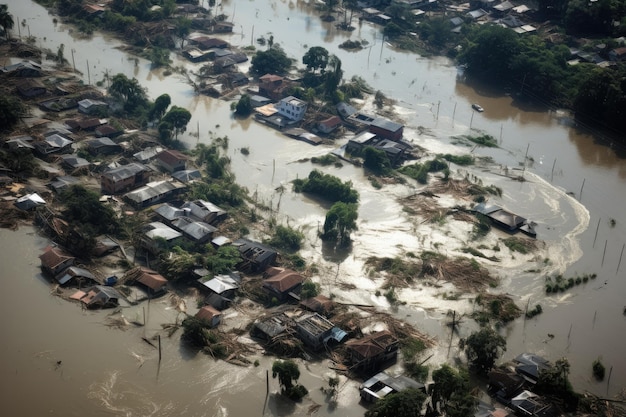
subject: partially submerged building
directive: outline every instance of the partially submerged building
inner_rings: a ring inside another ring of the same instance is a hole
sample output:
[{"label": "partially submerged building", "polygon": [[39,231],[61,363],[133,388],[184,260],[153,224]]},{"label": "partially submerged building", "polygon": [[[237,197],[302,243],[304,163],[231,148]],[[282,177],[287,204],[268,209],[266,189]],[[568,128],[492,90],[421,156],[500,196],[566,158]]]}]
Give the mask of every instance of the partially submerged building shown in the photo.
[{"label": "partially submerged building", "polygon": [[116,289],[108,286],[96,285],[84,291],[78,291],[70,297],[73,299],[80,301],[88,308],[102,308],[115,307],[119,304],[119,300],[123,298]]},{"label": "partially submerged building", "polygon": [[196,313],[195,317],[207,323],[211,328],[215,327],[220,324],[222,316],[221,312],[212,307],[207,305],[200,308],[198,312]]},{"label": "partially submerged building", "polygon": [[270,266],[274,264],[278,255],[278,252],[270,247],[244,238],[241,238],[233,242],[233,246],[237,247],[243,259],[242,263],[238,268],[241,270],[249,270],[253,272],[258,272],[263,271]]},{"label": "partially submerged building", "polygon": [[425,392],[425,385],[403,375],[395,376],[390,375],[384,372],[380,372],[367,380],[359,388],[361,398],[367,402],[375,402],[391,394],[400,392],[407,389],[412,388],[422,390]]},{"label": "partially submerged building", "polygon": [[53,277],[55,277],[67,268],[74,265],[75,257],[69,254],[58,247],[48,246],[39,257],[41,261],[41,267],[43,271]]},{"label": "partially submerged building", "polygon": [[360,371],[373,371],[378,370],[385,364],[396,360],[399,347],[399,342],[397,338],[391,334],[388,330],[384,330],[367,335],[360,339],[350,340],[345,344],[351,368]]},{"label": "partially submerged building", "polygon": [[267,292],[270,298],[270,299],[275,298],[279,301],[284,301],[290,297],[297,299],[297,296],[305,279],[302,275],[295,271],[288,269],[272,267],[265,270],[264,276],[263,287]]},{"label": "partially submerged building", "polygon": [[337,327],[327,319],[317,313],[309,313],[295,320],[296,326],[296,332],[305,345],[314,350],[319,350],[325,347],[331,348],[341,343],[347,337],[347,333]]}]

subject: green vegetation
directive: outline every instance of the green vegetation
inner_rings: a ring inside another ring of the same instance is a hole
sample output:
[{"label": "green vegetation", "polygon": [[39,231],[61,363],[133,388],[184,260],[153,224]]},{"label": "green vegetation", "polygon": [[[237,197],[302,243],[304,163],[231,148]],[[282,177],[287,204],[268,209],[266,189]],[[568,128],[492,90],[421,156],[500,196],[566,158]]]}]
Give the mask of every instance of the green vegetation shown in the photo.
[{"label": "green vegetation", "polygon": [[100,194],[94,191],[89,190],[80,185],[73,185],[61,193],[61,200],[65,206],[64,215],[70,223],[77,223],[81,225],[83,230],[88,229],[94,236],[105,233],[114,233],[118,230],[119,226],[115,213],[111,207],[100,202]]},{"label": "green vegetation", "polygon": [[461,348],[464,348],[470,365],[479,373],[486,374],[491,370],[502,352],[506,350],[506,340],[490,327],[483,327],[478,331],[473,333],[461,344]]},{"label": "green vegetation", "polygon": [[388,175],[391,171],[391,163],[385,151],[377,149],[373,147],[367,146],[364,150],[364,161],[363,166],[371,171],[376,175]]},{"label": "green vegetation", "polygon": [[285,361],[278,360],[273,363],[272,368],[272,378],[278,378],[282,394],[295,401],[298,401],[308,394],[308,390],[303,386],[298,384],[297,382],[300,376],[300,372],[297,364],[291,360],[283,360]]},{"label": "green vegetation", "polygon": [[306,299],[314,297],[318,295],[320,290],[320,285],[311,281],[307,281],[303,283],[300,295],[301,299]]},{"label": "green vegetation", "polygon": [[560,274],[553,277],[546,277],[545,289],[547,294],[552,293],[563,292],[577,285],[588,282],[588,280],[597,278],[597,274],[593,273],[591,274],[585,274],[581,276],[578,276],[566,278]]},{"label": "green vegetation", "polygon": [[223,334],[217,331],[210,329],[210,325],[207,321],[191,316],[189,316],[182,321],[183,333],[182,338],[196,346],[201,348],[204,352],[209,354],[215,358],[224,359],[228,356],[228,349],[226,341]]},{"label": "green vegetation", "polygon": [[293,251],[297,251],[301,248],[301,244],[304,237],[303,233],[288,226],[279,225],[275,227],[274,232],[272,238],[266,241],[267,244],[278,249]]},{"label": "green vegetation", "polygon": [[474,136],[466,136],[465,138],[470,141],[477,144],[477,145],[487,147],[498,147],[497,142],[497,141],[493,136],[486,134],[482,134],[484,135]]},{"label": "green vegetation", "polygon": [[[404,257],[400,257],[390,258],[386,257],[382,258],[375,257],[371,257],[366,260],[366,265],[372,268],[376,271],[385,271],[389,279],[389,280],[397,283],[401,282],[405,285],[411,283],[422,274],[422,265],[419,261],[414,261]],[[384,287],[387,288],[387,283]]]},{"label": "green vegetation", "polygon": [[538,304],[534,306],[534,308],[527,311],[525,315],[526,318],[532,318],[542,313],[543,311],[542,306]]},{"label": "green vegetation", "polygon": [[152,105],[148,114],[148,118],[151,120],[156,120],[160,121],[171,103],[171,97],[167,94],[163,94],[158,97]]},{"label": "green vegetation", "polygon": [[319,46],[315,46],[310,48],[303,56],[302,61],[306,66],[308,71],[317,72],[315,71],[319,70],[323,73],[329,62],[329,55],[328,51],[324,48]]},{"label": "green vegetation", "polygon": [[26,109],[19,99],[13,96],[12,95],[0,95],[0,131],[7,131],[17,124],[26,113]]},{"label": "green vegetation", "polygon": [[286,73],[292,65],[291,59],[287,57],[286,53],[278,45],[274,45],[265,51],[258,51],[251,60],[250,73],[256,76],[261,76],[268,73],[281,75]]},{"label": "green vegetation", "polygon": [[473,240],[478,239],[485,237],[491,230],[492,223],[489,218],[482,214],[478,213],[476,216],[478,222],[474,224],[471,236]]},{"label": "green vegetation", "polygon": [[108,92],[122,103],[124,110],[128,115],[135,116],[141,115],[147,111],[149,105],[146,88],[142,87],[136,78],[129,79],[123,74],[119,73],[112,77]]},{"label": "green vegetation", "polygon": [[[171,133],[174,133],[174,139],[177,140],[179,134],[185,132],[188,124],[191,118],[191,113],[187,109],[173,105],[166,114],[162,118],[158,128],[159,132],[168,130],[169,134],[167,139],[171,139]],[[164,139],[163,135],[160,139]],[[163,129],[162,126],[166,126]]]},{"label": "green vegetation", "polygon": [[352,188],[352,184],[348,181],[342,183],[340,179],[334,176],[328,174],[324,174],[317,170],[312,170],[307,179],[297,179],[293,181],[295,192],[304,192],[317,195],[331,202],[355,203],[358,202],[358,192]]},{"label": "green vegetation", "polygon": [[428,181],[428,172],[439,172],[449,168],[446,162],[436,158],[436,159],[422,163],[415,163],[410,165],[406,165],[397,170],[422,184],[426,184]]},{"label": "green vegetation", "polygon": [[479,401],[473,396],[468,372],[463,367],[457,370],[444,363],[439,369],[433,371],[432,401],[434,406],[437,406],[444,411],[446,416],[453,417],[464,417],[474,415]]},{"label": "green vegetation", "polygon": [[602,363],[599,357],[597,359],[593,361],[592,368],[593,375],[598,381],[602,381],[604,379],[605,375],[605,367]]},{"label": "green vegetation", "polygon": [[443,154],[438,156],[439,157],[449,162],[453,163],[457,165],[466,166],[473,165],[475,161],[473,156],[469,155],[459,155]]},{"label": "green vegetation", "polygon": [[510,237],[502,240],[502,242],[513,252],[518,252],[522,254],[527,254],[532,251],[536,249],[536,245],[535,241],[527,239],[514,237]]},{"label": "green vegetation", "polygon": [[335,155],[331,154],[327,154],[320,157],[313,157],[311,158],[311,162],[319,165],[326,166],[331,165],[340,166],[342,165],[338,158]]},{"label": "green vegetation", "polygon": [[8,11],[8,6],[5,4],[0,4],[0,25],[6,37],[7,42],[10,39],[9,32],[13,27],[14,25],[14,20],[12,15]]},{"label": "green vegetation", "polygon": [[247,94],[243,94],[236,104],[235,107],[235,114],[242,117],[248,117],[252,112],[252,106],[250,100],[250,96]]},{"label": "green vegetation", "polygon": [[335,242],[340,246],[346,246],[351,242],[350,235],[352,231],[357,230],[357,226],[356,221],[358,217],[357,204],[350,204],[339,201],[333,204],[326,215],[321,237],[323,240]]},{"label": "green vegetation", "polygon": [[427,397],[421,390],[414,388],[409,388],[398,392],[390,394],[379,400],[369,410],[365,412],[365,417],[420,417],[422,407]]},{"label": "green vegetation", "polygon": [[153,68],[157,68],[167,66],[172,62],[169,56],[170,53],[169,50],[155,46],[150,49],[146,56],[151,62]]},{"label": "green vegetation", "polygon": [[566,412],[577,410],[579,399],[579,395],[574,392],[569,379],[570,364],[566,358],[562,358],[557,360],[553,366],[547,369],[542,370],[539,374],[539,378],[534,390],[537,394],[549,396],[561,400],[560,402]]},{"label": "green vegetation", "polygon": [[493,320],[495,320],[500,323],[507,323],[518,317],[522,314],[521,310],[517,307],[511,298],[505,295],[480,294],[475,298],[475,303],[483,309],[475,312],[471,315],[476,321],[482,324],[486,324]]}]

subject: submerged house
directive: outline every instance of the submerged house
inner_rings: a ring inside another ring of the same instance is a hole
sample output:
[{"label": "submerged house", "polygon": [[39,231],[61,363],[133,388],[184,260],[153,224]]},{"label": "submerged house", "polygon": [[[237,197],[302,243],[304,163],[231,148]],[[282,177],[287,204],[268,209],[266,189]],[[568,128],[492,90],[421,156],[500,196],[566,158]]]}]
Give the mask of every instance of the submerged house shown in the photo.
[{"label": "submerged house", "polygon": [[41,267],[44,272],[54,277],[55,277],[67,268],[74,265],[75,257],[70,255],[58,247],[48,246],[39,257],[41,261]]},{"label": "submerged house", "polygon": [[334,301],[327,297],[322,295],[317,295],[317,296],[300,301],[300,305],[306,309],[310,311],[318,313],[327,316],[332,313],[336,305]]},{"label": "submerged house", "polygon": [[160,295],[165,293],[167,289],[168,280],[160,274],[150,269],[146,268],[141,268],[139,276],[135,280],[135,284],[140,284],[147,292],[152,297]]},{"label": "submerged house", "polygon": [[72,295],[71,298],[79,301],[89,308],[101,308],[114,307],[118,305],[119,301],[122,297],[116,289],[108,286],[96,285],[85,291],[79,291]]},{"label": "submerged house", "polygon": [[301,121],[303,119],[307,109],[307,103],[293,96],[289,96],[280,100],[276,107],[279,114],[295,122]]},{"label": "submerged house", "polygon": [[399,346],[399,342],[397,338],[391,334],[388,330],[384,330],[370,334],[360,339],[348,341],[346,345],[349,361],[351,364],[351,368],[362,371],[367,371],[378,370],[386,363],[391,362],[396,360]]},{"label": "submerged house", "polygon": [[222,313],[214,308],[210,306],[204,306],[196,313],[195,317],[204,321],[212,328],[217,326],[221,321]]},{"label": "submerged house", "polygon": [[78,282],[79,286],[85,283],[97,283],[95,276],[89,271],[85,269],[74,266],[70,266],[63,271],[55,277],[56,281],[61,285],[66,285],[64,284]]},{"label": "submerged house", "polygon": [[138,209],[147,207],[172,198],[178,195],[185,187],[183,184],[167,180],[151,182],[142,187],[136,189],[125,194],[124,199],[133,206]]},{"label": "submerged house", "polygon": [[528,222],[526,218],[520,216],[506,210],[501,207],[494,205],[488,205],[485,203],[480,203],[473,208],[472,211],[483,215],[492,221],[495,226],[509,233],[513,233],[520,231],[532,237],[536,237],[536,233],[534,229],[534,223]]},{"label": "submerged house", "polygon": [[296,320],[296,332],[305,345],[314,350],[319,350],[325,347],[332,347],[338,345],[347,337],[347,333],[337,327],[331,322],[317,313],[311,313],[303,316]]},{"label": "submerged house", "polygon": [[534,384],[538,381],[539,375],[541,371],[549,369],[551,365],[549,361],[539,356],[529,353],[522,353],[516,357],[513,361],[516,365],[515,370],[517,374],[518,374],[531,383]]},{"label": "submerged house", "polygon": [[243,259],[243,262],[239,269],[248,270],[255,272],[259,272],[264,270],[275,262],[278,255],[277,251],[265,245],[243,238],[241,238],[232,243],[236,247],[237,247]]},{"label": "submerged house", "polygon": [[205,303],[210,305],[220,310],[228,307],[234,298],[241,282],[241,278],[238,272],[231,272],[233,273],[217,275],[207,281],[205,277],[198,279],[198,284],[201,288],[209,291],[209,295],[205,299]]},{"label": "submerged house", "polygon": [[14,205],[19,209],[25,211],[29,211],[41,205],[45,205],[47,203],[36,193],[32,193],[23,196],[14,201]]},{"label": "submerged house", "polygon": [[264,277],[270,277],[263,280],[263,287],[271,298],[275,298],[280,301],[284,301],[289,297],[298,294],[305,279],[302,275],[293,270],[281,268],[272,267],[265,270]]},{"label": "submerged house", "polygon": [[373,133],[382,138],[396,141],[402,139],[404,126],[402,124],[394,122],[384,118],[376,118],[370,123],[369,127],[369,131]]},{"label": "submerged house", "polygon": [[425,385],[403,375],[396,376],[392,376],[384,372],[380,372],[367,380],[360,386],[360,397],[365,401],[370,402],[374,402],[385,397],[390,394],[397,393],[410,388],[413,388],[425,391]]}]

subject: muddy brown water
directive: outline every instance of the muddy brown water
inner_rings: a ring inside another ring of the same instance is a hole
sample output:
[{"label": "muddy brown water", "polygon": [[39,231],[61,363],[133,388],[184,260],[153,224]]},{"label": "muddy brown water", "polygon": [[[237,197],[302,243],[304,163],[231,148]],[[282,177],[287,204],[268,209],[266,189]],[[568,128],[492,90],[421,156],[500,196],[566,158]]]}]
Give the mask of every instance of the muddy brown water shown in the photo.
[{"label": "muddy brown water", "polygon": [[[341,58],[346,78],[357,74],[397,102],[396,113],[407,125],[405,137],[435,153],[472,153],[492,157],[496,163],[521,172],[527,148],[526,182],[520,183],[475,168],[468,171],[504,188],[504,197],[492,201],[537,221],[539,238],[547,244],[539,259],[517,255],[516,259],[489,266],[502,277],[502,290],[512,295],[521,307],[542,303],[545,313],[529,321],[518,320],[500,330],[508,337],[507,359],[523,351],[534,351],[552,360],[566,355],[572,364],[571,377],[577,389],[612,396],[626,385],[625,336],[626,264],[617,269],[626,234],[626,215],[621,207],[626,197],[626,164],[612,148],[595,143],[592,136],[574,129],[564,113],[520,110],[510,97],[494,97],[458,80],[458,69],[445,58],[426,58],[399,52],[382,42],[376,27],[363,23],[350,33],[338,31],[331,23],[322,23],[313,7],[304,2],[223,1],[224,12],[235,16],[236,31],[225,39],[236,45],[250,45],[253,30],[255,38],[272,34],[291,56],[300,58],[309,46],[322,45]],[[303,415],[312,403],[321,404],[318,415],[363,415],[354,383],[346,383],[336,406],[329,404],[319,389],[328,370],[328,363],[301,364],[303,383],[311,390],[310,399],[295,407],[272,395],[265,401],[265,372],[272,360],[259,354],[260,367],[239,368],[190,352],[176,337],[164,340],[164,358],[157,376],[157,354],[141,337],[155,335],[161,323],[175,321],[177,314],[164,301],[150,304],[148,326],[119,330],[104,326],[108,312],[82,312],[77,306],[49,295],[49,284],[40,276],[38,255],[47,242],[27,227],[15,232],[1,230],[0,274],[5,285],[0,297],[2,313],[2,404],[13,415],[61,414],[66,415],[184,415],[239,416],[264,413],[268,415]],[[38,45],[54,50],[63,42],[69,63],[74,49],[74,61],[87,83],[87,59],[92,84],[117,71],[137,78],[153,98],[163,93],[171,94],[173,103],[187,108],[194,114],[183,140],[190,145],[210,142],[212,137],[228,135],[232,169],[238,181],[275,210],[278,220],[303,229],[308,239],[303,254],[321,267],[316,280],[339,299],[367,303],[388,309],[439,339],[441,348],[434,351],[433,365],[452,360],[459,353],[454,345],[447,351],[448,330],[440,325],[448,309],[472,312],[471,294],[456,300],[444,300],[442,288],[400,292],[400,298],[408,304],[393,309],[375,292],[381,282],[363,271],[364,258],[374,255],[395,256],[426,248],[454,252],[467,238],[466,231],[448,224],[438,232],[405,214],[395,200],[418,189],[390,185],[379,192],[370,186],[362,170],[348,165],[323,170],[354,182],[360,193],[359,225],[351,252],[330,252],[315,238],[326,211],[318,202],[290,191],[289,180],[307,175],[314,166],[300,160],[332,151],[337,145],[311,146],[285,137],[253,121],[232,119],[229,103],[195,95],[183,77],[151,70],[148,62],[123,54],[119,40],[98,34],[81,39],[71,28],[54,22],[46,10],[32,1],[8,0],[9,11],[26,24],[20,28],[23,37],[29,28]],[[598,273],[598,279],[553,297],[543,293],[544,273]],[[485,132],[499,139],[500,148],[488,149],[459,145],[455,137],[473,132]],[[591,378],[591,362],[599,356],[612,374],[610,387]],[[357,52],[345,52],[336,46],[347,38],[368,40],[370,48]],[[124,313],[131,321],[142,315],[139,306]],[[465,336],[474,329],[467,318],[459,336]],[[470,104],[477,101],[486,112],[473,114]],[[340,282],[356,285],[355,290],[341,290]],[[177,65],[198,68],[174,57]],[[239,151],[244,146],[251,151],[246,157]],[[284,194],[276,189],[285,184]],[[539,268],[540,274],[528,271]]]}]

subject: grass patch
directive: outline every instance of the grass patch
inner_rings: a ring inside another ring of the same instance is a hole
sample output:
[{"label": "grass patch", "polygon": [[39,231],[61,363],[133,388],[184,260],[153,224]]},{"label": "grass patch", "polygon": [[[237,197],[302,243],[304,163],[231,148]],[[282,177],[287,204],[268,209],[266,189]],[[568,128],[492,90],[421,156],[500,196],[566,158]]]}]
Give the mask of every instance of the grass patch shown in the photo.
[{"label": "grass patch", "polygon": [[473,313],[472,317],[476,319],[479,322],[484,323],[485,321],[495,320],[504,323],[508,323],[521,315],[522,311],[515,304],[511,298],[505,295],[481,294],[475,298],[475,303],[482,307],[483,310]]},{"label": "grass patch", "polygon": [[480,257],[486,259],[496,262],[500,262],[500,259],[494,256],[490,256],[490,257],[486,255],[480,251],[474,248],[468,247],[464,247],[460,250],[462,250],[462,252],[470,254],[476,257]]},{"label": "grass patch", "polygon": [[456,164],[456,165],[465,166],[473,165],[475,161],[473,156],[469,155],[457,155],[447,154],[443,154],[438,156],[449,162]]},{"label": "grass patch", "polygon": [[466,139],[480,146],[489,147],[498,147],[497,141],[494,137],[490,135],[484,134],[485,135],[473,136],[465,136]]},{"label": "grass patch", "polygon": [[311,162],[319,165],[326,166],[332,165],[336,164],[339,160],[337,157],[331,154],[327,154],[320,157],[313,157],[311,158]]},{"label": "grass patch", "polygon": [[511,237],[503,240],[504,245],[508,247],[512,252],[518,252],[522,254],[526,254],[536,249],[536,245],[535,242],[528,239],[519,238],[515,237]]}]

